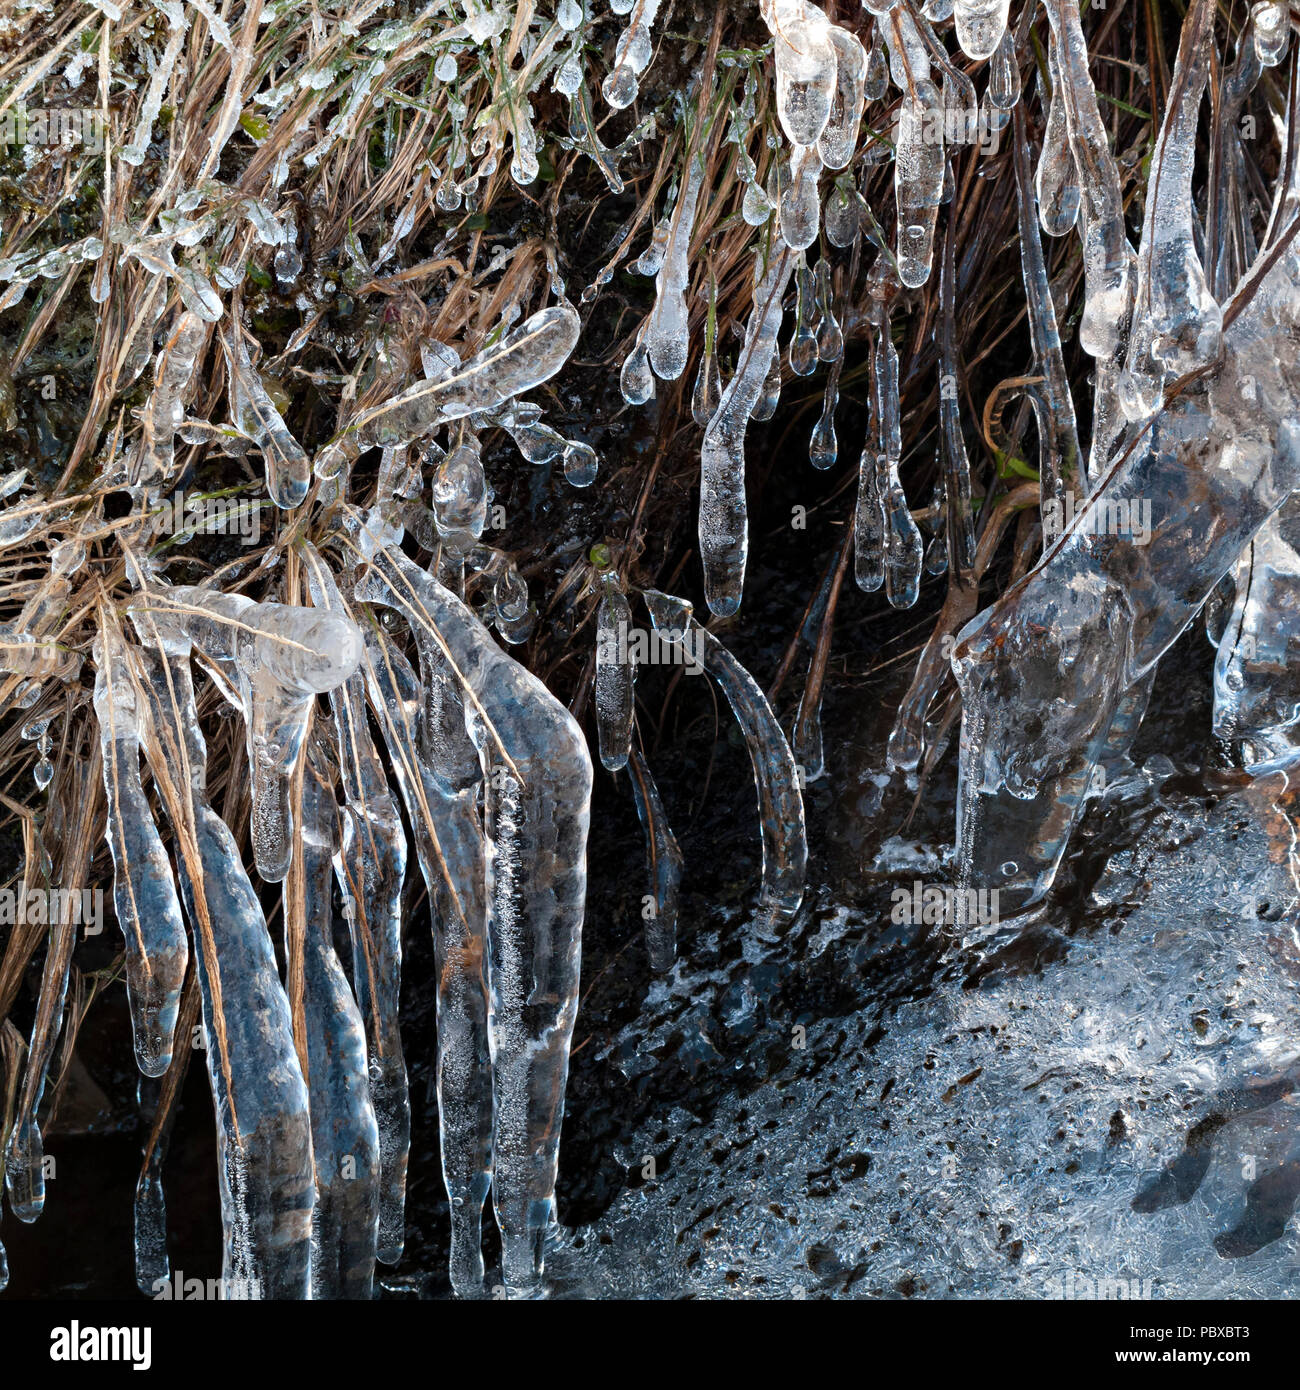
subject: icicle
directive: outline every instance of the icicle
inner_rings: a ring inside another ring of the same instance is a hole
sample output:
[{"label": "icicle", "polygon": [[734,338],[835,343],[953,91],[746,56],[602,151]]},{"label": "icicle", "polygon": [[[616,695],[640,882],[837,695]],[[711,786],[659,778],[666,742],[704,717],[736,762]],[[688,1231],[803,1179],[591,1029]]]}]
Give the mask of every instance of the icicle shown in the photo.
[{"label": "icicle", "polygon": [[[441,1158],[451,1217],[450,1274],[454,1291],[463,1298],[481,1295],[484,1273],[481,1245],[482,1212],[492,1180],[493,1106],[486,976],[487,942],[484,834],[477,809],[477,764],[464,721],[464,711],[441,652],[424,633],[421,648],[425,700],[441,696],[434,730],[421,720],[421,685],[404,657],[373,626],[362,629],[366,646],[366,678],[371,704],[381,724],[414,833],[417,856],[430,900],[437,972],[437,1075]],[[372,579],[366,592],[388,602],[392,591]]]},{"label": "icicle", "polygon": [[106,620],[92,647],[96,670],[94,708],[98,723],[107,806],[106,835],[114,865],[114,906],[125,939],[127,987],[137,1064],[144,1076],[163,1076],[171,1062],[176,1019],[188,961],[188,948],[174,878],[143,789],[139,764],[141,729],[136,693],[120,628]]},{"label": "icicle", "polygon": [[959,582],[971,574],[975,560],[975,542],[969,461],[962,432],[957,370],[958,366],[955,327],[955,270],[954,231],[949,218],[941,268],[940,371],[939,411],[940,423],[940,449],[943,468],[946,536],[946,558]]},{"label": "icicle", "polygon": [[285,885],[285,918],[291,921],[298,903],[303,927],[303,996],[315,1190],[311,1242],[311,1295],[314,1300],[346,1298],[368,1300],[372,1297],[379,1219],[379,1132],[370,1093],[365,1032],[361,1014],[333,946],[332,885],[339,811],[333,795],[309,764],[302,779],[302,861]]},{"label": "icicle", "polygon": [[645,329],[644,325],[624,363],[620,375],[620,390],[626,402],[632,405],[641,405],[652,399],[655,393],[654,377],[650,365],[648,348],[645,341]]},{"label": "icicle", "polygon": [[789,248],[775,249],[755,287],[745,340],[735,373],[725,389],[717,411],[705,433],[701,453],[700,549],[705,573],[705,590],[709,608],[720,617],[731,616],[740,606],[747,553],[747,517],[744,478],[744,443],[747,424],[773,362],[783,311],[783,300],[795,260]]},{"label": "icicle", "polygon": [[839,58],[838,50],[830,35],[831,26],[822,12],[804,0],[762,0],[760,10],[773,36],[778,121],[792,146],[814,147],[829,122],[836,93]]},{"label": "icicle", "polygon": [[494,1208],[502,1234],[504,1284],[511,1294],[534,1290],[542,1272],[544,1239],[553,1216],[554,1188],[569,1050],[576,1011],[592,768],[585,741],[571,715],[530,672],[509,658],[467,608],[439,583],[396,551],[382,549],[355,591],[358,599],[400,607],[424,642],[434,633],[465,687],[467,728],[479,754],[484,775],[488,960],[494,1108]]},{"label": "icicle", "polygon": [[166,344],[159,354],[153,389],[140,416],[142,428],[139,445],[128,466],[127,486],[139,496],[156,496],[171,476],[174,466],[174,441],[177,428],[184,416],[183,402],[192,380],[197,358],[207,332],[206,324],[196,315],[186,311],[180,314]]},{"label": "icicle", "polygon": [[1264,67],[1275,67],[1283,60],[1288,46],[1290,35],[1290,7],[1288,3],[1267,2],[1253,4],[1251,14],[1253,24],[1254,44],[1261,63]]},{"label": "icicle", "polygon": [[[45,1198],[44,1148],[38,1117],[55,1045],[63,1020],[71,962],[77,926],[69,912],[49,924],[47,950],[20,1096],[4,1154],[5,1186],[12,1215],[29,1224],[41,1215]],[[25,896],[29,885],[24,881],[20,891]]]},{"label": "icicle", "polygon": [[1057,46],[1059,73],[1057,87],[1063,93],[1070,147],[1080,180],[1084,218],[1085,303],[1078,331],[1079,345],[1091,356],[1105,360],[1114,356],[1123,343],[1129,324],[1133,288],[1131,270],[1133,254],[1127,240],[1118,171],[1111,152],[1088,67],[1088,56],[1077,0],[1044,0]]},{"label": "icicle", "polygon": [[800,253],[794,272],[796,287],[796,315],[795,330],[788,347],[789,368],[797,375],[806,377],[816,371],[818,359],[817,343],[815,285],[813,273],[808,267],[804,255]]},{"label": "icicle", "polygon": [[716,300],[717,292],[716,281],[710,276],[709,304],[706,322],[704,348],[691,399],[692,417],[698,426],[707,427],[717,410],[722,395],[722,380],[716,352]]},{"label": "icicle", "polygon": [[631,608],[615,574],[607,574],[601,577],[601,596],[597,612],[597,639],[594,695],[597,714],[597,727],[601,762],[608,771],[618,771],[626,765],[630,751],[635,708],[634,692],[635,664],[630,655],[628,641],[632,626]]},{"label": "icicle", "polygon": [[651,367],[661,380],[676,380],[685,369],[689,352],[688,317],[686,294],[689,282],[689,248],[698,199],[705,173],[704,161],[698,154],[690,162],[688,173],[673,210],[661,268],[658,272],[656,302],[647,322],[644,339]]},{"label": "icicle", "polygon": [[930,63],[922,36],[908,11],[893,10],[884,34],[896,82],[904,89],[896,132],[895,187],[898,215],[898,264],[901,283],[910,288],[920,288],[929,278],[938,211],[943,191],[946,163],[943,140],[946,123],[944,103],[930,76]]},{"label": "icicle", "polygon": [[1195,208],[1191,197],[1199,109],[1208,74],[1215,7],[1206,0],[1196,0],[1184,22],[1169,105],[1152,157],[1152,178],[1147,200],[1137,278],[1136,308],[1127,360],[1118,385],[1123,409],[1130,421],[1143,420],[1161,403],[1165,375],[1182,376],[1208,364],[1218,356],[1222,344],[1223,313],[1210,292],[1194,243]]},{"label": "icicle", "polygon": [[227,364],[231,416],[237,429],[251,440],[262,453],[266,468],[267,489],[277,507],[287,510],[300,504],[307,494],[311,473],[310,461],[302,447],[290,432],[250,360],[244,334],[236,324],[221,337]]},{"label": "icicle", "polygon": [[839,170],[848,166],[855,150],[865,101],[864,88],[867,70],[867,55],[856,36],[832,24],[827,31],[827,36],[835,52],[836,64],[835,88],[829,118],[818,139],[818,151],[823,165],[828,169]]},{"label": "icicle", "polygon": [[966,56],[977,61],[987,59],[994,54],[1007,31],[1010,0],[955,0],[953,11],[958,41]]},{"label": "icicle", "polygon": [[656,784],[640,751],[633,747],[628,764],[630,783],[645,836],[650,877],[650,902],[643,907],[642,915],[645,925],[645,943],[651,969],[657,972],[670,971],[676,957],[678,908],[683,862],[681,850],[668,822]]},{"label": "icicle", "polygon": [[842,357],[844,348],[843,334],[834,311],[832,273],[829,261],[824,258],[818,261],[814,272],[816,289],[815,293],[818,320],[817,339],[817,350],[820,361],[824,363],[836,362]]},{"label": "icicle", "polygon": [[630,106],[637,98],[639,87],[638,79],[648,66],[652,56],[651,28],[657,16],[660,0],[636,0],[630,8],[631,17],[616,46],[613,69],[602,84],[602,92],[612,108],[620,110]]},{"label": "icicle", "polygon": [[1054,238],[1066,235],[1077,223],[1082,199],[1074,157],[1070,146],[1063,75],[1060,69],[1057,40],[1050,35],[1048,71],[1051,79],[1051,93],[1042,148],[1037,169],[1036,184],[1040,221],[1043,231]]},{"label": "icicle", "polygon": [[[371,1095],[378,1127],[380,1161],[378,1258],[386,1264],[398,1263],[404,1246],[404,1207],[411,1124],[408,1084],[399,1025],[402,958],[402,892],[407,861],[407,838],[368,725],[364,676],[358,671],[329,693],[344,799],[341,843],[333,862],[352,941],[352,979],[366,1027]],[[330,571],[308,543],[303,548],[312,604],[342,618],[349,616]]]},{"label": "icicle", "polygon": [[828,375],[824,396],[822,413],[810,439],[809,455],[812,466],[820,470],[826,470],[833,466],[838,456],[838,445],[834,424],[834,414],[839,398],[838,386],[839,368],[842,359],[837,359]]},{"label": "icicle", "polygon": [[827,238],[831,245],[841,249],[851,247],[859,235],[862,219],[862,199],[852,184],[837,181],[827,198],[823,215],[823,221]]},{"label": "icicle", "polygon": [[168,1281],[171,1274],[167,1245],[167,1216],[162,1176],[181,1091],[195,1049],[191,1046],[199,1016],[199,997],[195,979],[191,978],[182,999],[177,1021],[177,1033],[186,1045],[174,1051],[167,1073],[156,1085],[157,1096],[134,1197],[134,1264],[137,1289],[147,1296],[154,1296],[160,1280]]},{"label": "icicle", "polygon": [[988,95],[992,105],[1004,111],[1013,109],[1020,101],[1022,87],[1020,70],[1016,55],[1014,37],[1008,28],[1004,33],[993,56],[989,74]]},{"label": "icicle", "polygon": [[781,727],[756,681],[712,634],[693,620],[691,605],[684,600],[652,589],[643,594],[655,626],[667,640],[677,643],[693,642],[693,655],[726,695],[743,733],[754,770],[758,798],[762,849],[762,881],[756,911],[756,927],[762,935],[780,931],[794,918],[803,899],[807,849],[798,769]]},{"label": "icicle", "polygon": [[817,240],[820,218],[820,206],[818,183],[822,168],[821,158],[816,146],[795,146],[791,150],[789,183],[779,200],[779,218],[781,233],[786,245],[794,250],[804,250]]},{"label": "icicle", "polygon": [[1031,399],[1035,406],[1040,444],[1040,492],[1042,501],[1063,501],[1066,490],[1080,486],[1081,458],[1073,400],[1064,363],[1054,307],[1035,212],[1026,116],[1019,106],[1013,113],[1013,161],[1017,187],[1019,237],[1030,332],[1036,369],[1044,380]]},{"label": "icicle", "polygon": [[149,656],[146,673],[151,737],[143,743],[181,850],[176,857],[182,897],[199,949],[194,956],[202,1000],[204,1049],[216,1111],[219,1173],[223,1226],[223,1276],[228,1297],[305,1300],[310,1291],[310,1238],[314,1193],[308,1096],[294,1044],[291,1015],[260,903],[244,870],[238,842],[209,804],[205,786],[207,751],[199,726],[188,658]]},{"label": "icicle", "polygon": [[280,882],[289,868],[293,839],[288,787],[301,751],[308,716],[316,696],[328,692],[354,672],[360,659],[360,637],[354,624],[313,610],[272,603],[256,604],[244,596],[191,587],[164,589],[137,601],[132,614],[143,640],[152,629],[162,634],[173,654],[187,653],[191,643],[219,668],[225,682],[223,691],[244,713],[252,795],[250,834],[259,875],[267,882]]}]

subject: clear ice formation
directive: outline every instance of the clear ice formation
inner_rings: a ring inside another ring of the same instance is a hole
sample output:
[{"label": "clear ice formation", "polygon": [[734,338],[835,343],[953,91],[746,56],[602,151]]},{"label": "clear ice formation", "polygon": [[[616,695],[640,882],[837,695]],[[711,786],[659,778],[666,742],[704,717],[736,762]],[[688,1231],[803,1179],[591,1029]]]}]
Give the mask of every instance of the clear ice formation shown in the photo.
[{"label": "clear ice formation", "polygon": [[437,650],[454,674],[464,703],[465,729],[477,753],[483,777],[488,1006],[493,1112],[492,1202],[502,1235],[504,1287],[513,1295],[534,1291],[543,1272],[545,1235],[553,1221],[554,1189],[570,1042],[576,1014],[592,771],[586,742],[571,715],[530,672],[506,655],[474,615],[447,589],[397,551],[379,547],[356,588],[356,599],[400,609],[430,657]]},{"label": "clear ice formation", "polygon": [[43,1210],[45,1195],[44,1147],[38,1116],[55,1047],[62,1025],[77,927],[68,915],[62,920],[51,923],[36,1012],[28,1044],[26,1067],[4,1154],[4,1182],[10,1210],[19,1220],[28,1223],[35,1221]]},{"label": "clear ice formation", "polygon": [[602,84],[602,94],[613,109],[625,109],[636,100],[639,89],[639,79],[650,63],[653,51],[651,31],[660,7],[660,0],[631,0],[630,4],[614,5],[615,13],[629,13],[627,25],[616,46],[613,69]]},{"label": "clear ice formation", "polygon": [[366,678],[373,708],[379,713],[401,793],[414,830],[417,859],[429,894],[438,975],[436,1080],[439,1100],[440,1151],[451,1220],[450,1275],[454,1291],[464,1298],[481,1294],[484,1276],[481,1242],[483,1208],[493,1182],[493,1104],[487,966],[486,841],[478,810],[477,757],[466,729],[462,705],[440,651],[422,647],[422,666],[436,662],[425,678],[441,695],[439,707],[430,712],[410,663],[373,628],[366,628]]},{"label": "clear ice formation", "polygon": [[306,496],[311,478],[311,464],[305,451],[289,430],[266,389],[250,358],[244,333],[236,325],[221,337],[228,370],[230,406],[234,424],[263,454],[268,492],[277,507],[287,510],[300,504]]},{"label": "clear ice formation", "polygon": [[698,155],[690,159],[687,175],[672,212],[657,279],[656,302],[646,326],[644,338],[649,362],[656,376],[663,380],[676,380],[685,370],[689,352],[687,292],[689,281],[689,247],[698,201],[705,175],[705,161]]},{"label": "clear ice formation", "polygon": [[895,135],[895,188],[898,220],[897,257],[899,277],[906,288],[920,288],[930,276],[938,212],[944,189],[946,162],[943,135],[946,125],[944,100],[931,78],[930,52],[910,10],[898,5],[885,11],[884,38],[895,83],[903,92]]},{"label": "clear ice formation", "polygon": [[633,626],[631,607],[614,574],[607,574],[601,578],[601,595],[597,610],[596,659],[594,685],[599,750],[602,766],[614,773],[626,766],[630,754],[635,713],[635,664],[630,654],[629,639]]},{"label": "clear ice formation", "polygon": [[[402,959],[402,894],[408,855],[407,838],[366,718],[366,679],[360,670],[329,692],[343,795],[340,843],[332,860],[352,944],[352,981],[365,1026],[370,1092],[378,1128],[380,1172],[377,1258],[388,1264],[398,1263],[404,1246],[405,1193],[411,1129],[409,1091],[399,1023]],[[310,545],[303,545],[312,604],[341,617],[350,617],[331,572]]]},{"label": "clear ice formation", "polygon": [[[315,1195],[308,1093],[295,1044],[291,1012],[260,902],[243,867],[237,840],[209,802],[206,786],[207,749],[199,725],[188,652],[171,655],[156,629],[152,641],[162,652],[138,654],[151,734],[144,746],[178,845],[177,862],[182,900],[198,947],[194,959],[201,992],[204,1048],[216,1113],[219,1180],[223,1226],[223,1279],[236,1296],[272,1299],[306,1299],[310,1294],[312,1218]],[[149,633],[149,613],[135,619]]]},{"label": "clear ice formation", "polygon": [[[1140,718],[1141,684],[1299,482],[1296,421],[1300,382],[1290,349],[1278,350],[1294,319],[1300,264],[1293,242],[1264,251],[1223,316],[1223,350],[1219,360],[1166,395],[1162,409],[1127,445],[1097,483],[1077,522],[1034,569],[962,631],[952,659],[963,697],[957,867],[963,883],[1000,888],[1004,909],[1034,904],[1049,890],[1099,760],[1117,753],[1111,727]],[[1069,36],[1078,16],[1074,5],[1048,2],[1078,109],[1095,106],[1080,35]],[[1266,533],[1258,566],[1263,602],[1285,608],[1285,583],[1274,583],[1289,562]],[[1119,180],[1104,143],[1078,142],[1074,151],[1089,183],[1116,189]],[[1234,726],[1228,676],[1249,683],[1227,637],[1219,711],[1225,729]],[[1147,539],[1116,523],[1141,499],[1150,499],[1154,521]],[[1188,341],[1199,335],[1192,286],[1177,277],[1165,286],[1175,301],[1182,285],[1189,298],[1173,308],[1189,325]],[[1169,252],[1178,266],[1193,254],[1192,227],[1180,221],[1184,245]],[[1183,55],[1194,55],[1199,6],[1185,20]],[[1108,200],[1085,191],[1089,236]],[[1260,714],[1260,751],[1267,751],[1271,716]],[[1238,621],[1253,622],[1246,598]],[[1094,268],[1105,279],[1118,263]],[[1242,742],[1253,742],[1243,720]]]},{"label": "clear ice formation", "polygon": [[807,847],[799,772],[787,740],[767,700],[753,678],[712,633],[695,622],[689,601],[654,590],[646,590],[643,596],[656,629],[668,640],[681,645],[689,634],[696,643],[696,657],[727,698],[741,728],[754,769],[762,845],[762,878],[755,916],[756,930],[769,938],[783,930],[796,915],[803,898],[807,856]]},{"label": "clear ice formation", "polygon": [[1120,380],[1121,404],[1128,419],[1139,422],[1160,406],[1166,377],[1177,377],[1211,364],[1222,347],[1222,311],[1211,293],[1194,243],[1193,228],[1196,216],[1192,196],[1198,114],[1207,79],[1215,6],[1207,0],[1198,0],[1189,9],[1189,20],[1183,27],[1170,104],[1154,151],[1137,277],[1136,299],[1128,355]]},{"label": "clear ice formation", "polygon": [[127,988],[133,1026],[136,1061],[144,1076],[161,1077],[171,1064],[175,1026],[189,955],[174,876],[142,787],[140,764],[143,718],[119,626],[105,622],[94,648],[95,674],[94,707],[99,726],[103,778],[108,809],[106,835],[114,865],[114,907],[125,940]]},{"label": "clear ice formation", "polygon": [[251,837],[258,874],[267,882],[281,882],[289,868],[293,839],[290,787],[315,697],[333,689],[357,669],[361,653],[360,635],[352,622],[309,609],[273,603],[256,603],[243,596],[186,586],[158,590],[137,602],[134,613],[143,637],[140,616],[148,616],[171,654],[186,655],[196,647],[223,677],[222,691],[244,715],[252,792]]},{"label": "clear ice formation", "polygon": [[365,1027],[356,998],[334,950],[332,896],[339,810],[333,792],[308,759],[301,782],[302,862],[285,886],[286,920],[291,916],[291,901],[300,900],[302,916],[303,996],[306,1042],[306,1078],[310,1109],[315,1196],[311,1230],[311,1289],[312,1299],[370,1299],[379,1231],[380,1137],[370,1090]]},{"label": "clear ice formation", "polygon": [[954,0],[953,15],[958,41],[965,55],[974,60],[983,60],[993,57],[1006,32],[1010,5],[1010,0]]},{"label": "clear ice formation", "polygon": [[783,315],[783,300],[796,260],[789,246],[774,247],[767,266],[757,265],[753,304],[736,369],[705,432],[701,450],[701,492],[699,522],[700,551],[703,563],[706,600],[711,611],[721,618],[736,613],[741,603],[748,546],[744,443],[748,423],[762,395],[777,352],[777,338]]},{"label": "clear ice formation", "polygon": [[454,370],[419,382],[396,395],[356,413],[315,461],[315,473],[323,479],[333,478],[367,448],[406,444],[433,431],[442,422],[497,410],[513,398],[531,390],[558,372],[575,347],[580,327],[578,313],[565,302],[544,309]]},{"label": "clear ice formation", "polygon": [[1245,767],[1254,771],[1293,759],[1300,746],[1300,556],[1300,507],[1294,494],[1259,530],[1235,569],[1235,598],[1219,641],[1214,670],[1214,733],[1239,748]]},{"label": "clear ice formation", "polygon": [[643,905],[644,935],[648,959],[652,970],[662,972],[670,970],[676,958],[678,907],[684,858],[667,818],[656,783],[639,749],[632,748],[627,765],[635,802],[645,836],[650,877],[650,891]]}]

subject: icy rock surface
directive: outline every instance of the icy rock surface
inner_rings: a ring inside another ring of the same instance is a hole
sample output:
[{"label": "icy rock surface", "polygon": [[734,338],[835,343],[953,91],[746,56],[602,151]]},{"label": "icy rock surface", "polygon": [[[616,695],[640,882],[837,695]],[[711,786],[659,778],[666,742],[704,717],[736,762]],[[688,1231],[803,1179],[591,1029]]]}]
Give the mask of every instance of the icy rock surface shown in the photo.
[{"label": "icy rock surface", "polygon": [[[720,945],[741,924],[717,923],[695,946],[701,958],[648,987],[641,1017],[606,1045],[630,1080],[655,1087],[668,1065],[737,1069],[734,1085],[709,1088],[716,1106],[658,1106],[617,1147],[630,1182],[594,1225],[566,1233],[549,1260],[557,1296],[753,1298],[1072,1298],[1294,1297],[1300,1287],[1300,1239],[1287,1202],[1273,1212],[1276,1239],[1227,1259],[1254,1180],[1274,1171],[1293,1145],[1294,1097],[1280,1081],[1281,1098],[1218,1129],[1205,1175],[1188,1201],[1154,1213],[1134,1210],[1135,1197],[1185,1151],[1188,1131],[1215,1111],[1215,1093],[1286,1076],[1294,1066],[1300,951],[1294,932],[1297,891],[1279,854],[1272,792],[1230,788],[1212,809],[1158,758],[1139,777],[1138,820],[1098,855],[1081,930],[1062,908],[1049,920],[1037,948],[962,988],[963,967],[942,973],[932,988],[909,978],[926,949],[918,928],[890,923],[886,891],[935,875],[945,847],[901,842],[882,856],[885,911],[844,906],[839,892],[822,893],[791,956],[745,937],[730,958]],[[816,1003],[816,980],[859,981],[836,1006]],[[658,1158],[654,1179],[640,1178],[647,1155]]]}]

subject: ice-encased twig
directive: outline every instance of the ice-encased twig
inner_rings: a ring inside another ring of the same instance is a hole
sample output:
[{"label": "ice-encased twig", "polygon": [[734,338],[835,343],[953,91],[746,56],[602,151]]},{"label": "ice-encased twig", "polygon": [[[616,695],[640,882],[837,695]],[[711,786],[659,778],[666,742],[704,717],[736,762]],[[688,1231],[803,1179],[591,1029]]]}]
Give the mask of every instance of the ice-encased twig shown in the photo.
[{"label": "ice-encased twig", "polygon": [[[358,671],[329,693],[344,797],[341,843],[333,862],[352,941],[352,981],[366,1026],[371,1094],[378,1126],[380,1150],[379,1228],[378,1259],[390,1265],[400,1260],[404,1244],[405,1197],[411,1126],[409,1091],[399,1023],[402,958],[402,892],[407,861],[407,839],[367,722],[365,677]],[[352,620],[330,572],[312,546],[303,544],[307,578],[314,606]]]},{"label": "ice-encased twig", "polygon": [[95,679],[94,708],[98,722],[108,814],[105,833],[114,865],[114,906],[125,941],[127,986],[137,1064],[146,1077],[162,1076],[170,1066],[177,1013],[188,962],[188,947],[174,877],[143,788],[140,769],[141,717],[120,626],[105,616],[94,644]]},{"label": "ice-encased twig", "polygon": [[378,1237],[380,1164],[378,1127],[370,1094],[365,1031],[361,1014],[333,947],[333,864],[338,834],[338,808],[333,795],[309,761],[301,773],[301,855],[285,883],[285,922],[298,910],[302,912],[303,1010],[305,1017],[306,1075],[310,1108],[315,1189],[311,1241],[311,1290],[313,1299],[370,1299]]},{"label": "ice-encased twig", "polygon": [[774,355],[783,313],[783,299],[795,262],[795,254],[785,245],[772,248],[770,260],[756,280],[753,304],[737,366],[703,438],[701,453],[701,494],[698,532],[704,572],[706,600],[711,611],[722,618],[736,613],[741,603],[748,546],[744,443],[750,416],[761,394]]},{"label": "ice-encased twig", "polygon": [[461,684],[467,727],[483,765],[485,805],[489,1007],[494,1099],[494,1208],[502,1232],[504,1285],[522,1293],[535,1287],[542,1273],[544,1236],[553,1218],[554,1188],[570,1040],[576,1015],[592,769],[585,741],[571,715],[535,676],[503,653],[471,611],[439,583],[399,553],[381,547],[356,596],[400,605],[418,634],[437,641]]},{"label": "ice-encased twig", "polygon": [[[435,1072],[439,1102],[440,1149],[451,1224],[450,1276],[454,1292],[465,1298],[481,1294],[483,1284],[482,1211],[492,1184],[494,1131],[488,986],[486,847],[475,784],[453,789],[446,785],[456,755],[438,759],[445,771],[442,777],[421,750],[420,728],[424,693],[404,656],[373,626],[363,627],[366,678],[372,706],[381,723],[415,839],[416,854],[429,897],[437,974],[437,1056]],[[386,582],[370,575],[357,596],[377,603],[395,597]],[[460,741],[469,742],[461,713]],[[439,679],[435,670],[426,674],[426,681]],[[444,724],[449,740],[457,732]]]},{"label": "ice-encased twig", "polygon": [[643,907],[645,945],[651,969],[660,972],[670,970],[676,957],[678,908],[683,862],[682,853],[670,826],[654,779],[639,749],[632,748],[627,766],[637,811],[645,834],[648,866],[650,873],[650,902]]},{"label": "ice-encased twig", "polygon": [[[206,745],[199,726],[188,656],[143,654],[151,734],[144,746],[178,843],[177,862],[182,899],[199,947],[194,956],[202,997],[204,1047],[216,1112],[219,1177],[223,1224],[223,1276],[228,1297],[305,1299],[309,1296],[311,1228],[314,1191],[308,1095],[294,1043],[291,1015],[260,903],[244,870],[236,838],[210,805],[206,789]],[[138,620],[155,646],[163,643],[144,613]]]},{"label": "ice-encased twig", "polygon": [[405,444],[431,431],[444,421],[491,411],[544,382],[560,370],[576,345],[581,322],[571,305],[564,303],[539,311],[496,344],[486,348],[452,372],[431,380],[420,381],[396,396],[357,413],[338,436],[318,455],[315,466],[318,476],[331,477],[368,447]]},{"label": "ice-encased twig", "polygon": [[128,466],[126,486],[139,496],[156,496],[173,473],[176,431],[184,417],[184,400],[193,378],[197,357],[207,333],[207,324],[197,315],[183,311],[158,357],[153,388],[140,415],[142,429],[140,440]]},{"label": "ice-encased twig", "polygon": [[769,935],[781,929],[795,917],[803,898],[807,851],[803,808],[798,769],[783,731],[761,689],[750,675],[714,635],[694,621],[692,607],[686,600],[654,590],[646,590],[643,595],[655,626],[669,640],[680,644],[689,639],[695,642],[696,657],[727,697],[744,735],[755,774],[762,845],[762,879],[756,911],[756,926],[761,934]]}]

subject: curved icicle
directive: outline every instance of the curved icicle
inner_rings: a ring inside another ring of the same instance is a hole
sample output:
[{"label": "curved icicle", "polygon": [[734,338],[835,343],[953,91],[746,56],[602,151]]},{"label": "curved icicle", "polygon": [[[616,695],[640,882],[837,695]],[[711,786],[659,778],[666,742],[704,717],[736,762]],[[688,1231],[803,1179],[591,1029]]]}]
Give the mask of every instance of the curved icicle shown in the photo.
[{"label": "curved icicle", "polygon": [[302,859],[285,882],[285,921],[291,920],[297,901],[302,910],[303,998],[315,1192],[311,1241],[311,1291],[313,1299],[371,1299],[378,1235],[380,1162],[378,1128],[370,1095],[365,1031],[361,1014],[333,946],[332,885],[339,812],[332,792],[309,765],[302,777]]},{"label": "curved icicle", "polygon": [[356,591],[359,599],[399,605],[423,641],[435,640],[462,684],[467,729],[479,754],[484,775],[489,1008],[494,1104],[494,1208],[502,1234],[504,1285],[511,1294],[535,1290],[543,1270],[545,1234],[553,1219],[554,1190],[569,1048],[576,1013],[592,770],[585,739],[573,718],[537,678],[505,654],[464,604],[401,553],[380,547]]},{"label": "curved icicle", "polygon": [[140,768],[141,718],[120,627],[106,616],[94,644],[95,679],[94,706],[98,722],[108,814],[105,833],[114,865],[114,906],[125,941],[127,990],[132,1020],[137,1064],[144,1076],[159,1077],[170,1067],[177,1015],[188,962],[188,946],[172,869],[143,789]]},{"label": "curved icicle", "polygon": [[670,970],[676,957],[678,908],[683,862],[682,852],[669,824],[655,781],[640,751],[633,747],[628,762],[629,778],[640,820],[645,834],[651,891],[642,913],[645,924],[645,943],[651,969],[658,972]]},{"label": "curved icicle", "polygon": [[670,641],[684,644],[688,631],[694,644],[696,657],[727,697],[743,732],[754,769],[762,840],[762,881],[757,908],[757,924],[762,933],[781,929],[796,915],[803,898],[807,856],[804,816],[798,770],[787,740],[767,700],[753,678],[716,637],[694,621],[689,602],[656,590],[646,590],[643,595],[655,626]]},{"label": "curved icicle", "polygon": [[[366,1026],[371,1096],[379,1131],[380,1165],[378,1258],[387,1265],[399,1262],[404,1247],[405,1199],[411,1128],[409,1089],[399,1024],[402,959],[402,894],[408,855],[407,838],[367,721],[365,677],[359,670],[329,693],[344,798],[341,842],[333,861],[351,937],[353,986]],[[313,604],[338,616],[352,620],[330,571],[311,545],[303,544],[305,568]]]},{"label": "curved icicle", "polygon": [[188,657],[143,655],[152,736],[144,745],[176,836],[181,894],[199,949],[194,957],[201,991],[204,1045],[217,1120],[218,1165],[223,1223],[223,1275],[227,1297],[304,1299],[309,1296],[311,1227],[314,1191],[308,1095],[294,1043],[291,1016],[261,905],[244,869],[235,836],[209,804],[206,788],[206,745],[199,726]]}]

